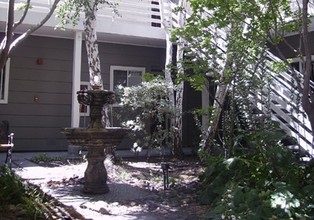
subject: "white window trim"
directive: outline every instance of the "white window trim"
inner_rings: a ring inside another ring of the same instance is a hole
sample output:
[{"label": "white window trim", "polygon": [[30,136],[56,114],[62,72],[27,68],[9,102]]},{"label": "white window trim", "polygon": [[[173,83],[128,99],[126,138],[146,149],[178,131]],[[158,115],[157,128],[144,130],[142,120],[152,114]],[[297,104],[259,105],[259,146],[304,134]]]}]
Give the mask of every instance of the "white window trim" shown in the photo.
[{"label": "white window trim", "polygon": [[141,71],[142,73],[142,77],[145,72],[145,67],[141,67],[127,66],[110,66],[110,90],[112,91],[114,90],[113,86],[114,72],[115,70],[132,71]]},{"label": "white window trim", "polygon": [[4,90],[4,98],[2,99],[0,99],[0,104],[7,104],[8,102],[9,85],[10,65],[10,58],[9,58],[6,63],[5,67],[5,71],[4,76],[5,74]]},{"label": "white window trim", "polygon": [[[113,86],[114,80],[114,72],[115,70],[130,71],[141,71],[142,73],[142,78],[143,80],[143,76],[146,70],[145,67],[126,66],[116,66],[112,65],[114,66],[110,66],[110,90],[113,91],[114,91],[114,84]],[[111,112],[113,112],[113,108],[118,107],[122,107],[122,104],[120,103],[114,103],[114,104],[110,106],[111,110]],[[111,113],[110,123],[113,124],[113,116]]]},{"label": "white window trim", "polygon": [[[145,67],[141,67],[127,66],[110,66],[110,90],[113,91],[114,91],[114,84],[113,86],[114,80],[114,72],[115,70],[130,71],[141,71],[142,73],[142,78],[146,70]],[[115,107],[120,106],[121,108],[121,103],[116,103],[111,106],[113,107]]]},{"label": "white window trim", "polygon": [[[84,113],[80,112],[80,116],[89,116],[90,114],[90,107],[91,106],[87,105],[87,111]],[[91,89],[90,82],[86,81],[81,81],[80,83],[80,87],[82,85],[87,85],[88,90],[90,90]],[[79,108],[81,105],[80,103]]]}]

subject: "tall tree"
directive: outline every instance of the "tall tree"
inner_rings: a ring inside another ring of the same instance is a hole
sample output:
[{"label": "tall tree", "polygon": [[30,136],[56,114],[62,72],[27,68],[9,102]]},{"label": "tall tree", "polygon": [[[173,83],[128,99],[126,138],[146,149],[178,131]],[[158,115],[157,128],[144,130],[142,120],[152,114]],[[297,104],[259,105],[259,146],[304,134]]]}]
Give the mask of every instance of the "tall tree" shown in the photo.
[{"label": "tall tree", "polygon": [[16,38],[13,38],[17,27],[23,23],[28,12],[31,7],[31,0],[26,0],[19,8],[22,12],[22,16],[17,20],[15,20],[15,7],[16,5],[14,0],[9,0],[8,2],[7,17],[5,34],[0,44],[0,70],[4,67],[13,50],[24,40],[34,32],[43,26],[49,19],[52,15],[56,8],[60,0],[55,0],[51,6],[49,11],[45,17],[35,25],[28,29],[23,33]]},{"label": "tall tree", "polygon": [[[258,84],[264,84],[262,77],[257,74],[256,70],[262,66],[267,48],[267,40],[274,26],[286,11],[289,1],[285,0],[276,0],[272,1],[256,0],[251,1],[237,0],[226,1],[222,0],[191,0],[190,5],[192,13],[186,25],[175,32],[186,40],[190,53],[194,58],[194,69],[195,75],[190,80],[194,82],[198,80],[203,87],[205,78],[210,78],[216,84],[214,109],[211,113],[209,126],[204,135],[201,146],[210,148],[211,142],[217,133],[218,125],[226,101],[227,94],[232,93],[240,107],[245,103],[250,106],[248,99],[248,95],[254,93],[254,89],[258,89]],[[247,112],[250,109],[248,105]]]},{"label": "tall tree", "polygon": [[[168,17],[167,18],[163,12],[165,6],[161,0],[161,6],[163,25],[166,35],[166,50],[165,73],[165,78],[168,84],[170,85],[168,93],[168,97],[174,113],[174,117],[170,119],[170,128],[174,130],[172,154],[179,158],[183,155],[182,146],[182,110],[184,86],[184,82],[180,81],[176,82],[176,79],[180,76],[178,75],[184,74],[183,60],[184,58],[184,41],[179,37],[174,44],[171,34],[171,30],[176,26],[179,27],[183,27],[185,22],[185,14],[184,10],[186,7],[186,0],[179,0],[177,7],[178,7],[177,14],[178,19],[177,24],[173,24],[172,19],[172,13],[168,13]],[[176,62],[176,68],[174,67],[173,58],[173,47],[175,43],[177,47]],[[170,5],[170,0],[167,4]],[[176,73],[176,76],[172,75]],[[168,10],[172,11],[170,8]]]}]

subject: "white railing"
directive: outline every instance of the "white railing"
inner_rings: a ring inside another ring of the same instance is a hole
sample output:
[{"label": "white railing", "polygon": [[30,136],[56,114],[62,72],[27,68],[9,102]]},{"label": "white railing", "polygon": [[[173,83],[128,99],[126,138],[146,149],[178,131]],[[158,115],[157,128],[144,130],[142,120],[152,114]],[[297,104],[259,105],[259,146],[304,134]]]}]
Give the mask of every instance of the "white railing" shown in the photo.
[{"label": "white railing", "polygon": [[[99,21],[100,27],[104,20],[105,21],[116,22],[117,25],[126,24],[120,28],[125,28],[127,25],[136,29],[142,28],[142,30],[146,29],[146,31],[142,31],[147,33],[148,37],[153,33],[150,33],[149,29],[159,29],[162,33],[161,26],[162,28],[160,11],[159,0],[109,0],[108,2],[116,5],[115,9],[119,13],[115,14],[113,11],[113,9],[106,4],[101,5],[97,12],[97,16]],[[30,13],[34,12],[39,13],[44,13],[48,11],[54,0],[31,0],[32,9],[30,9]],[[8,4],[8,0],[0,0],[0,8],[6,8]],[[15,0],[17,4],[25,1],[21,0]],[[155,37],[158,38],[162,38],[161,35]],[[170,14],[169,10],[167,13]],[[72,28],[75,29],[75,27]],[[102,31],[102,29],[99,30]]]},{"label": "white railing", "polygon": [[[300,103],[300,98],[302,95],[295,89],[294,80],[291,75],[293,74],[289,71],[287,72],[275,73],[269,68],[272,64],[272,62],[280,62],[281,60],[270,53],[268,53],[268,59],[266,63],[266,68],[263,69],[272,77],[272,82],[270,86],[270,108],[272,112],[272,119],[279,122],[280,126],[289,136],[294,137],[297,141],[300,147],[311,155],[311,157],[314,157],[313,140],[311,125],[309,120]],[[314,90],[313,82],[311,82],[311,88]]]}]

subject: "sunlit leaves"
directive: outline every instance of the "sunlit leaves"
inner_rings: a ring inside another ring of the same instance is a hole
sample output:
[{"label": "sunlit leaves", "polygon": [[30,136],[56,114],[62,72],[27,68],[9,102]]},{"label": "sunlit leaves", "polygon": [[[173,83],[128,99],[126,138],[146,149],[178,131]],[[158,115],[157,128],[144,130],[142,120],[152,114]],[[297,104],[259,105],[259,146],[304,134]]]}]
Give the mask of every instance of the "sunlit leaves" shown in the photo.
[{"label": "sunlit leaves", "polygon": [[27,8],[31,9],[32,8],[31,4],[28,4],[25,2],[21,3],[18,3],[14,5],[14,9],[19,11],[24,10]]}]

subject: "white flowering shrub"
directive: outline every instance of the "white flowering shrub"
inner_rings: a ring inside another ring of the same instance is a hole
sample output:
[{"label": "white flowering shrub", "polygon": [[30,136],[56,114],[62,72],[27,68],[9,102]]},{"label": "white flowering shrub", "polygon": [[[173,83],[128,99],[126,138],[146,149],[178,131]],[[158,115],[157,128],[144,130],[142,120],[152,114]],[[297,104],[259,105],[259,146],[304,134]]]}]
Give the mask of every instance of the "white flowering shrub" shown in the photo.
[{"label": "white flowering shrub", "polygon": [[[173,88],[161,77],[155,77],[149,81],[145,81],[140,84],[141,85],[128,87],[118,86],[118,92],[121,103],[123,107],[122,115],[120,116],[123,122],[123,126],[132,128],[136,141],[133,146],[133,150],[137,152],[144,148],[159,148],[170,147],[171,139],[173,136],[173,130],[169,125],[170,118],[173,117],[175,109],[169,105],[168,91]],[[129,118],[132,114],[133,118]]]}]

